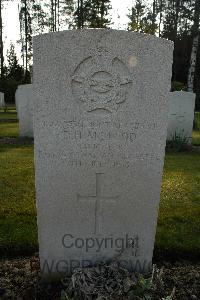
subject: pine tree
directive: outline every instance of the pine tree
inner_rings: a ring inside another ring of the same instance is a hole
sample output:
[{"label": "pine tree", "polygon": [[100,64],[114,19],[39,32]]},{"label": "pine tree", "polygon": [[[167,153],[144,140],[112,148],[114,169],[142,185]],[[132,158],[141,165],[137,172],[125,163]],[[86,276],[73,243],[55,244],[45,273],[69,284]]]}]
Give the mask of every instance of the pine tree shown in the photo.
[{"label": "pine tree", "polygon": [[3,77],[4,75],[5,68],[4,61],[4,52],[3,35],[3,23],[2,16],[3,4],[7,1],[9,0],[0,0],[0,77]]},{"label": "pine tree", "polygon": [[39,34],[43,33],[48,26],[47,14],[43,6],[44,5],[47,3],[45,1],[42,5],[39,0],[21,0],[20,5],[19,15],[20,25],[20,31],[21,37],[20,41],[22,46],[22,51],[23,67],[25,71],[25,82],[29,82],[30,78],[29,66],[32,58],[32,40],[33,34]]},{"label": "pine tree", "polygon": [[88,27],[93,28],[107,28],[110,24],[110,19],[108,18],[109,10],[111,9],[110,0],[93,0],[91,1],[90,2],[90,6],[88,22]]},{"label": "pine tree", "polygon": [[108,0],[78,0],[78,4],[77,8],[75,12],[75,23],[77,28],[108,28],[111,22],[109,15],[109,10],[112,8],[110,2],[112,1]]},{"label": "pine tree", "polygon": [[17,57],[15,50],[15,48],[13,44],[10,45],[10,49],[7,53],[8,68],[7,69],[7,78],[13,79],[17,81],[18,82],[22,81],[23,77],[23,70],[22,66],[19,65]]},{"label": "pine tree", "polygon": [[31,8],[32,0],[21,0],[21,5],[19,14],[20,26],[21,39],[22,49],[23,66],[25,71],[25,80],[28,76],[28,72],[29,74],[28,68],[29,62],[31,58],[32,42],[32,27]]},{"label": "pine tree", "polygon": [[148,9],[142,0],[136,0],[136,2],[135,6],[131,8],[131,12],[128,16],[129,20],[130,20],[128,24],[128,30],[136,31],[137,32],[144,33],[155,34],[156,31],[158,26],[157,27],[156,20],[156,5],[155,1],[153,2],[152,11]]},{"label": "pine tree", "polygon": [[0,65],[1,73],[1,77],[3,77],[3,73],[4,61],[3,46],[3,31],[2,16],[2,0],[0,0]]},{"label": "pine tree", "polygon": [[48,17],[43,6],[40,2],[41,1],[37,2],[34,1],[32,5],[31,11],[32,9],[31,16],[32,28],[34,33],[36,34],[40,34],[44,33],[49,24],[47,18]]},{"label": "pine tree", "polygon": [[60,27],[61,26],[67,26],[68,29],[74,26],[74,20],[75,4],[75,0],[62,0],[64,1],[59,1],[58,11],[58,15],[57,19],[58,23],[57,27],[59,31]]},{"label": "pine tree", "polygon": [[128,17],[130,20],[130,22],[128,24],[128,30],[136,31],[137,32],[141,32],[143,27],[143,21],[145,14],[145,5],[143,5],[142,0],[136,0],[136,2],[135,7],[133,7],[131,8],[131,12],[128,16]]}]

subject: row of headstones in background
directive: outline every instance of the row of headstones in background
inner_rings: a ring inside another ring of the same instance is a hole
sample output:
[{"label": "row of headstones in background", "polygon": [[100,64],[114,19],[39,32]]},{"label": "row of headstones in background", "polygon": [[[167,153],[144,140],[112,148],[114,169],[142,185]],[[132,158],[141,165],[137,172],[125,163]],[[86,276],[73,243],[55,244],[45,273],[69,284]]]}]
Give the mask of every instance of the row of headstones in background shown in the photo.
[{"label": "row of headstones in background", "polygon": [[[194,117],[195,98],[195,94],[183,91],[179,92],[178,91],[169,93],[168,108],[168,119],[167,140],[171,140],[177,138],[186,139],[189,144],[192,140],[192,133]],[[18,108],[17,107],[19,122],[20,132],[20,136],[24,136],[33,137],[33,103],[34,99],[33,92],[33,88],[32,83],[28,85],[19,86],[16,95],[16,101]]]},{"label": "row of headstones in background", "polygon": [[4,93],[0,92],[0,108],[4,108],[5,106]]}]

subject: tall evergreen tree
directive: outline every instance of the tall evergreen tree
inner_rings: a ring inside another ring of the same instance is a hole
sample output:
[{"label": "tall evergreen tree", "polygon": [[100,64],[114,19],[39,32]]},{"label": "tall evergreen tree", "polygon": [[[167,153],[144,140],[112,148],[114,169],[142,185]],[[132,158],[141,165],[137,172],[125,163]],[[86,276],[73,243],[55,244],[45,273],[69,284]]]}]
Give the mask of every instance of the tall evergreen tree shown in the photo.
[{"label": "tall evergreen tree", "polygon": [[77,4],[78,4],[77,8],[75,12],[75,23],[77,28],[108,28],[111,22],[109,15],[109,12],[112,7],[111,6],[111,1],[109,0],[78,0]]},{"label": "tall evergreen tree", "polygon": [[10,49],[11,50],[7,51],[7,59],[8,63],[7,74],[7,78],[13,79],[17,81],[17,82],[21,82],[23,79],[23,70],[22,66],[19,65],[17,57],[15,50],[15,48],[13,44],[10,45]]},{"label": "tall evergreen tree", "polygon": [[28,75],[28,70],[29,62],[31,57],[32,43],[32,25],[31,10],[32,0],[21,0],[21,5],[19,14],[20,26],[21,39],[22,49],[23,66],[25,71],[25,79]]},{"label": "tall evergreen tree", "polygon": [[109,13],[110,8],[111,10],[110,0],[93,0],[88,2],[88,7],[90,4],[88,18],[87,23],[88,21],[88,27],[93,28],[107,28],[110,24],[110,18],[108,17]]},{"label": "tall evergreen tree", "polygon": [[73,27],[74,23],[74,19],[75,5],[75,0],[62,0],[64,1],[59,1],[58,12],[59,12],[58,15],[57,19],[58,21],[58,31],[62,25],[62,27],[68,26],[67,27],[68,29],[72,27]]},{"label": "tall evergreen tree", "polygon": [[3,20],[2,16],[3,4],[9,0],[0,0],[0,77],[3,77],[4,75],[5,66],[4,65],[4,52],[3,35]]},{"label": "tall evergreen tree", "polygon": [[43,6],[46,2],[45,1],[42,5],[39,0],[21,0],[20,5],[19,16],[20,24],[20,28],[22,51],[23,67],[25,71],[25,82],[30,80],[29,67],[31,61],[32,55],[32,38],[33,34],[40,34],[44,32],[47,28],[48,26],[47,14]]},{"label": "tall evergreen tree", "polygon": [[137,32],[141,32],[143,29],[143,22],[145,14],[145,6],[142,1],[143,0],[136,0],[136,2],[135,6],[131,8],[131,12],[128,16],[129,20],[130,20],[128,24],[128,30],[136,31]]},{"label": "tall evergreen tree", "polygon": [[34,1],[32,5],[31,12],[31,17],[32,27],[33,33],[37,34],[41,34],[45,32],[49,25],[48,19],[47,21],[48,15],[46,11],[45,12],[45,7],[43,7],[45,3],[44,1],[43,6],[40,1]]},{"label": "tall evergreen tree", "polygon": [[49,0],[44,4],[49,12],[46,17],[48,25],[50,31],[54,32],[55,31],[59,31],[61,27],[62,25],[62,27],[66,25],[67,25],[69,29],[73,24],[73,16],[75,8],[74,9],[75,4],[75,0]]},{"label": "tall evergreen tree", "polygon": [[128,30],[136,31],[137,32],[144,33],[155,34],[156,30],[157,30],[156,17],[156,3],[157,2],[153,1],[152,11],[148,9],[143,1],[144,0],[136,0],[136,5],[131,8],[130,13],[131,14],[128,14],[129,21],[128,26]]},{"label": "tall evergreen tree", "polygon": [[0,61],[1,77],[3,77],[4,59],[3,48],[3,29],[2,14],[2,0],[0,0]]}]

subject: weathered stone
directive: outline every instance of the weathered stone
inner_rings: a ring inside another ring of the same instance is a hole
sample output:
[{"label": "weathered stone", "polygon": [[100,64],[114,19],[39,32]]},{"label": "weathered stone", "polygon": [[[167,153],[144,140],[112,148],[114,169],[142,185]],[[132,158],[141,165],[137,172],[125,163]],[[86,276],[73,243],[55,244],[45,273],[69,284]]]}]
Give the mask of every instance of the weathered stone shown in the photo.
[{"label": "weathered stone", "polygon": [[170,84],[173,46],[171,42],[151,36],[122,31],[108,30],[78,30],[47,34],[34,38],[34,93],[36,97],[34,112],[35,160],[40,256],[42,271],[46,274],[69,272],[75,267],[105,261],[116,260],[129,269],[147,271],[151,263],[154,245],[167,129],[167,101]]},{"label": "weathered stone", "polygon": [[184,139],[189,143],[191,143],[192,139],[192,133],[194,117],[195,98],[195,94],[193,93],[181,91],[177,91],[175,92],[171,92],[169,98],[168,124],[167,139],[171,140],[176,137]]},{"label": "weathered stone", "polygon": [[33,137],[33,103],[34,99],[33,90],[33,85],[31,84],[27,84],[25,85],[20,85],[17,90],[16,92],[15,99],[16,104],[17,114],[19,121],[19,128],[20,136],[23,137]]}]

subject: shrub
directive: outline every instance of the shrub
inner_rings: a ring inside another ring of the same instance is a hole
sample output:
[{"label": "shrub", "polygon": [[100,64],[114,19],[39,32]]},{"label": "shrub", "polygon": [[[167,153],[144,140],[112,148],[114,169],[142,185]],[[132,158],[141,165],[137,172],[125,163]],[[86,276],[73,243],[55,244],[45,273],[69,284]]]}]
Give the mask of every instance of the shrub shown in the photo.
[{"label": "shrub", "polygon": [[171,90],[174,91],[182,91],[180,90],[186,91],[187,89],[185,84],[181,82],[175,81],[172,82]]},{"label": "shrub", "polygon": [[177,134],[176,132],[172,135],[171,139],[167,140],[166,145],[168,149],[172,149],[178,152],[180,152],[186,150],[187,146],[189,142],[188,138],[182,134]]}]

